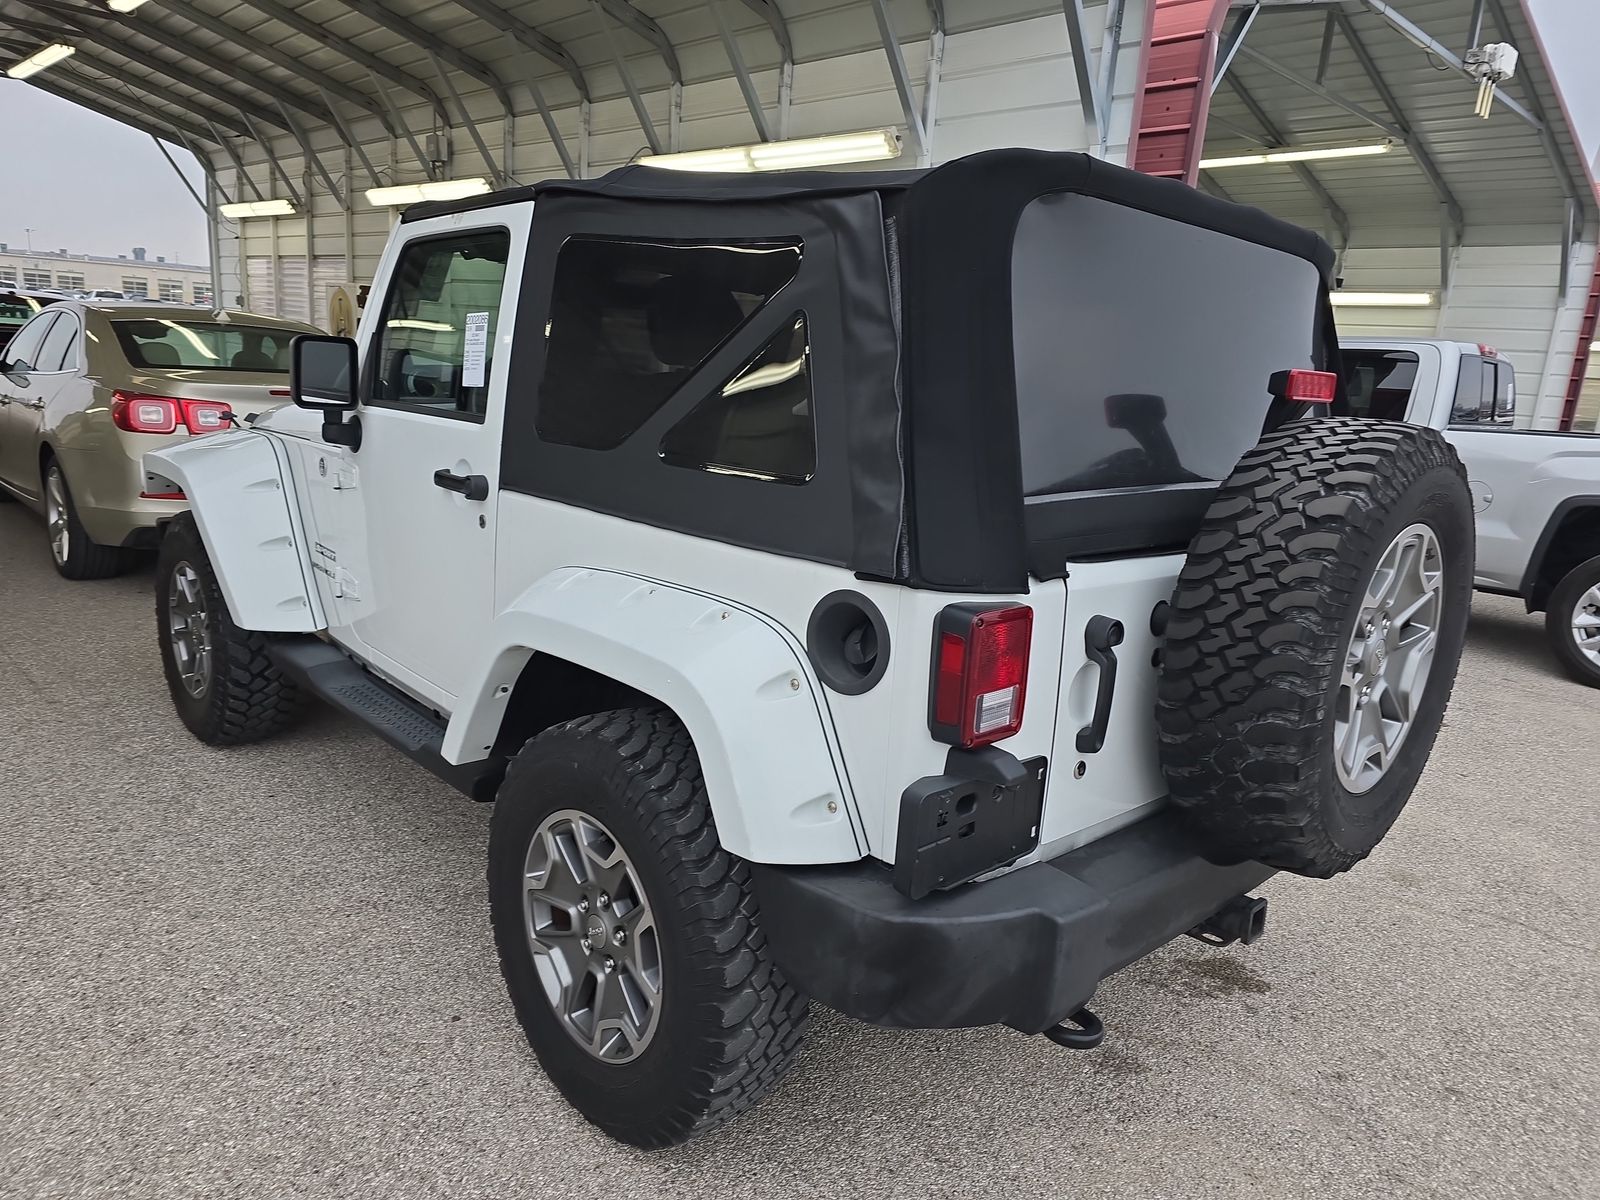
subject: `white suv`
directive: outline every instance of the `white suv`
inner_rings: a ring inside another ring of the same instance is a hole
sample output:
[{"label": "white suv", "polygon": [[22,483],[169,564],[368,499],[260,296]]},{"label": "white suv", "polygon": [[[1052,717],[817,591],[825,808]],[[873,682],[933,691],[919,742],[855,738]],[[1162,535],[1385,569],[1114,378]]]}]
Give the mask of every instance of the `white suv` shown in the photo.
[{"label": "white suv", "polygon": [[313,695],[349,712],[473,798],[494,801],[488,899],[505,978],[521,1024],[553,1081],[600,1128],[641,1147],[678,1143],[749,1105],[779,1079],[799,1041],[810,999],[883,1026],[944,1027],[999,1023],[1088,1049],[1104,1031],[1086,1005],[1102,978],[1178,935],[1254,941],[1266,903],[1247,894],[1276,870],[1330,876],[1363,859],[1398,816],[1427,760],[1458,665],[1473,574],[1471,500],[1457,459],[1433,430],[1309,416],[1335,397],[1328,249],[1315,235],[1187,189],[1076,155],[1000,150],[916,173],[705,177],[640,168],[408,210],[386,250],[357,340],[305,336],[295,343],[294,407],[147,461],[192,500],[164,538],[156,590],[163,659],[178,714],[203,741],[228,745],[279,731]]}]

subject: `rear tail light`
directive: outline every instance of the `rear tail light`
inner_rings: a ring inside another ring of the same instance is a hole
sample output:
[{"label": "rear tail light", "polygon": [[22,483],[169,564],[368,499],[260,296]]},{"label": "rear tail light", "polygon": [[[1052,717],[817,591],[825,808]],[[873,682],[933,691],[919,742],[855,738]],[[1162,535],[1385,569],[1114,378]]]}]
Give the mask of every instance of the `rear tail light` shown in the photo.
[{"label": "rear tail light", "polygon": [[176,430],[179,417],[178,402],[169,398],[131,393],[113,392],[111,412],[113,422],[118,428],[131,432],[158,434],[170,434]]},{"label": "rear tail light", "polygon": [[183,414],[184,421],[191,433],[199,434],[217,431],[227,428],[232,418],[231,406],[226,403],[200,400],[180,400],[179,404]]},{"label": "rear tail light", "polygon": [[224,402],[182,399],[119,391],[112,394],[111,414],[113,422],[118,428],[131,432],[158,434],[174,433],[181,424],[195,435],[226,429],[232,420],[231,406]]},{"label": "rear tail light", "polygon": [[1494,346],[1486,344],[1478,343],[1477,348],[1480,355],[1487,358],[1498,358],[1498,352]]},{"label": "rear tail light", "polygon": [[1033,613],[1028,606],[993,608],[967,604],[946,606],[936,623],[933,653],[933,682],[930,709],[930,731],[937,740],[968,749],[991,744],[1017,733],[1023,721]]},{"label": "rear tail light", "polygon": [[1338,380],[1337,373],[1303,369],[1288,370],[1283,396],[1291,402],[1318,404],[1330,404],[1336,399]]}]

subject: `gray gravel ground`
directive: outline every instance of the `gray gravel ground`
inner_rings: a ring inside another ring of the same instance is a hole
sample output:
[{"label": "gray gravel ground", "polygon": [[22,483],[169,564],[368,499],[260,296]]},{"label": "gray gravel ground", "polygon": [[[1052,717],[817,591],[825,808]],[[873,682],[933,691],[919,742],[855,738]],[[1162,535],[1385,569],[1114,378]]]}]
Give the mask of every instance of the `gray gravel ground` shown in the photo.
[{"label": "gray gravel ground", "polygon": [[1456,701],[1424,783],[1396,830],[1367,864],[1337,883],[1275,879],[1270,936],[1254,947],[1216,951],[1184,939],[1106,983],[1095,1004],[1111,1030],[1103,1050],[1079,1055],[1002,1029],[924,1033],[878,1031],[821,1011],[789,1082],[750,1115],[687,1148],[647,1156],[609,1143],[564,1106],[519,1035],[504,998],[485,921],[481,866],[489,810],[468,803],[349,723],[328,715],[274,744],[219,752],[192,741],[170,710],[154,644],[150,574],[72,585],[51,573],[39,521],[10,504],[0,510],[0,1197],[53,1197],[739,1197],[1600,1197],[1600,787],[1595,786],[1600,697],[1557,676],[1535,621],[1511,601],[1480,597]]}]

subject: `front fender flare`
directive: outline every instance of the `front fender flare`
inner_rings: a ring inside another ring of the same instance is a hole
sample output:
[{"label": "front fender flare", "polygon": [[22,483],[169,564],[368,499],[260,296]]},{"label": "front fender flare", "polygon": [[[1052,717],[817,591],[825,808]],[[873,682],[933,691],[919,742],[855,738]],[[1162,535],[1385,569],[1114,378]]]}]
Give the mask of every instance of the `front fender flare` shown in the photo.
[{"label": "front fender flare", "polygon": [[792,635],[760,614],[712,596],[626,573],[563,567],[535,583],[493,621],[484,656],[471,673],[441,747],[444,758],[454,764],[481,759],[496,740],[511,692],[524,666],[536,651],[569,660],[649,695],[675,711],[694,741],[722,846],[748,860],[778,865],[853,862],[865,853],[853,794],[819,683]]},{"label": "front fender flare", "polygon": [[317,590],[309,574],[286,449],[273,437],[254,430],[239,430],[179,441],[144,455],[146,468],[179,484],[188,500],[234,623],[243,629],[266,632],[314,632],[326,626]]}]

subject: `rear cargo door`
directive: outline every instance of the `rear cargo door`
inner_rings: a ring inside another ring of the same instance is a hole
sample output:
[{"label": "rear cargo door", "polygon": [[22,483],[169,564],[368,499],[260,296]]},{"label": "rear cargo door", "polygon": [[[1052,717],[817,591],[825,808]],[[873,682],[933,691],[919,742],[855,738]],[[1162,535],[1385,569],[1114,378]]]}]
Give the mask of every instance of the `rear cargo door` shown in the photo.
[{"label": "rear cargo door", "polygon": [[1069,565],[1054,743],[1040,841],[1053,852],[1080,845],[1132,821],[1162,803],[1166,790],[1158,759],[1155,716],[1157,672],[1153,664],[1161,641],[1156,631],[1184,560],[1179,554]]}]

